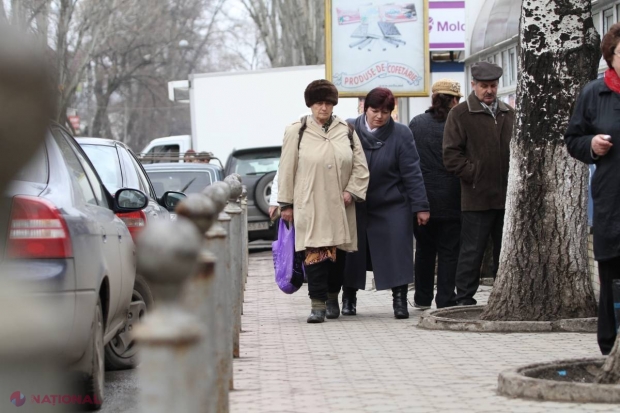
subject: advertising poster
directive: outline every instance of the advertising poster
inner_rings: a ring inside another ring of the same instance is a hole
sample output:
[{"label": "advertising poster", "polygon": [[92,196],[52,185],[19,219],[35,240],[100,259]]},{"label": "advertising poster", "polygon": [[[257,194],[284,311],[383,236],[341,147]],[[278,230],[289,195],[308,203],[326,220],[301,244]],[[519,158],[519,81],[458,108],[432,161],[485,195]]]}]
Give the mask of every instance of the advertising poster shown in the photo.
[{"label": "advertising poster", "polygon": [[326,77],[334,83],[343,97],[362,97],[375,87],[387,87],[398,97],[421,96],[429,95],[428,9],[428,0],[326,0]]}]

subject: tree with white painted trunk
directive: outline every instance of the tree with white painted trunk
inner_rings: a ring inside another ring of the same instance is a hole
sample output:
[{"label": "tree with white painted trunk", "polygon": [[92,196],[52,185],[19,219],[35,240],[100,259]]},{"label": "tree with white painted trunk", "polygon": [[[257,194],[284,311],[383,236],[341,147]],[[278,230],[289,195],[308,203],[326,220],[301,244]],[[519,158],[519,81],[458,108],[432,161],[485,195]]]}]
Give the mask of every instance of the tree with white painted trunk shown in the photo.
[{"label": "tree with white painted trunk", "polygon": [[502,250],[498,276],[488,304],[480,318],[486,320],[515,321],[519,320],[542,321],[572,318],[594,317],[596,313],[595,301],[588,273],[586,204],[588,171],[586,166],[570,157],[565,147],[563,137],[579,91],[591,80],[596,78],[600,56],[599,37],[594,29],[591,13],[591,0],[551,0],[547,1],[525,0],[522,6],[520,26],[519,75],[517,89],[517,117],[511,143],[510,167]]}]

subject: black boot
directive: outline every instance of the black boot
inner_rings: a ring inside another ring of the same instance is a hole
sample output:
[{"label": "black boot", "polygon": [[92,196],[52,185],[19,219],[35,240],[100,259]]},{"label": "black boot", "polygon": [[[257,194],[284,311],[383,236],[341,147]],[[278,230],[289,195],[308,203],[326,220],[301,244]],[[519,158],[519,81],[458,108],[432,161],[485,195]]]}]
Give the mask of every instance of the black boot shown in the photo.
[{"label": "black boot", "polygon": [[307,323],[321,323],[325,321],[326,313],[326,303],[321,300],[315,299],[311,299],[311,312],[307,320]]},{"label": "black boot", "polygon": [[409,315],[407,307],[407,299],[408,285],[401,286],[392,288],[393,296],[393,305],[394,315],[396,319],[405,319],[409,318]]},{"label": "black boot", "polygon": [[328,289],[328,276],[330,267],[330,263],[327,261],[323,261],[318,263],[305,266],[305,270],[308,281],[308,289],[312,304],[312,310],[310,315],[307,320],[308,323],[320,323],[324,322],[326,314],[326,301],[328,297],[327,291]]},{"label": "black boot", "polygon": [[338,293],[328,293],[328,298],[326,302],[326,318],[331,319],[337,319],[340,314],[340,309],[338,299]]},{"label": "black boot", "polygon": [[352,316],[356,315],[356,291],[358,291],[354,289],[350,289],[346,288],[348,289],[343,289],[342,308],[342,315],[347,316]]}]

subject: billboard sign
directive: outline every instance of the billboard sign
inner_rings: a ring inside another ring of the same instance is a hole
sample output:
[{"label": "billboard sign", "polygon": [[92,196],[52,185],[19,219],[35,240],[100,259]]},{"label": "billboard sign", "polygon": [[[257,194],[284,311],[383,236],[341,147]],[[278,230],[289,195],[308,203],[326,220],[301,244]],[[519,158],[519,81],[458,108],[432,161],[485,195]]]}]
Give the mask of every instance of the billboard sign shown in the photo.
[{"label": "billboard sign", "polygon": [[326,0],[326,78],[334,83],[343,97],[363,97],[374,87],[387,87],[397,96],[429,96],[429,77],[428,28],[428,0],[370,0],[364,3],[357,0]]}]

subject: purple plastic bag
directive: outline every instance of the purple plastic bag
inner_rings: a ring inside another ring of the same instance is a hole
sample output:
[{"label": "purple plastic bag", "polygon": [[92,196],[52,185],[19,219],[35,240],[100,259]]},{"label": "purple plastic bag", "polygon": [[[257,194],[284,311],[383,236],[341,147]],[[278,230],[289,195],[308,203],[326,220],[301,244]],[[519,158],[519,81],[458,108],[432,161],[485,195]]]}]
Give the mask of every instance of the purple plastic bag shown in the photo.
[{"label": "purple plastic bag", "polygon": [[278,286],[284,293],[291,294],[299,290],[303,283],[304,279],[303,262],[304,252],[295,252],[295,233],[293,225],[289,225],[290,229],[284,220],[280,219],[278,234],[278,239],[272,243],[272,249],[275,273],[275,279]]}]

